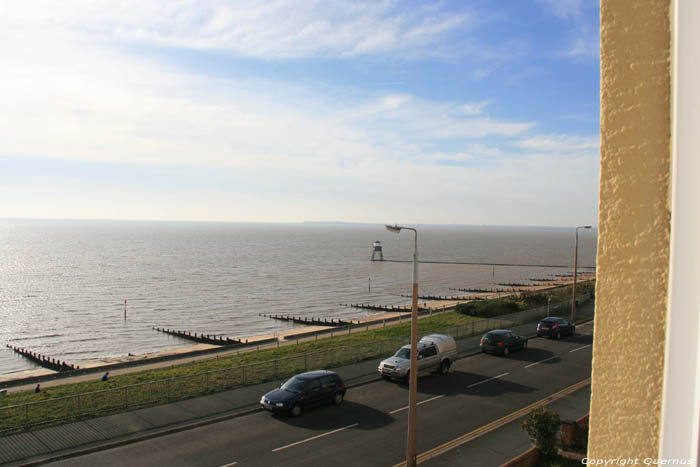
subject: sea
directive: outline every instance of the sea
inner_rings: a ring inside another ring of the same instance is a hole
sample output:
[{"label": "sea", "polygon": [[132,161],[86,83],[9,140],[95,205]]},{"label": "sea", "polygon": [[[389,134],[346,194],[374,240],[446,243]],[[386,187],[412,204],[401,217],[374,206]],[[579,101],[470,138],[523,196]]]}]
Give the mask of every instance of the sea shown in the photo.
[{"label": "sea", "polygon": [[[266,313],[338,319],[362,318],[374,312],[346,306],[358,303],[402,305],[410,303],[414,233],[408,230],[393,234],[382,225],[343,223],[241,223],[79,220],[28,220],[0,219],[0,376],[37,369],[39,367],[5,347],[7,343],[78,365],[95,359],[161,351],[193,344],[188,341],[153,331],[154,326],[241,339],[284,331],[295,325],[261,316]],[[418,225],[419,272],[418,279],[420,295],[464,295],[457,289],[498,287],[500,283],[519,283],[573,272],[574,228]],[[579,230],[578,265],[588,271],[595,266],[597,231]],[[398,261],[370,261],[375,240],[381,242],[385,259]]]}]

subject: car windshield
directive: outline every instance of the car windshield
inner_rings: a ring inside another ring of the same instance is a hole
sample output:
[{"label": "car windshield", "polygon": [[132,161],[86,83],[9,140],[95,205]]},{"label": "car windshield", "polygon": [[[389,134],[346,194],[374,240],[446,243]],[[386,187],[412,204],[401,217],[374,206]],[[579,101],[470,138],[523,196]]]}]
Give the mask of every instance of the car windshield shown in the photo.
[{"label": "car windshield", "polygon": [[401,348],[396,352],[394,356],[400,358],[406,359],[410,359],[410,348]]},{"label": "car windshield", "polygon": [[309,383],[305,380],[297,377],[293,377],[285,382],[281,387],[282,390],[284,390],[295,393],[303,393],[306,389]]}]

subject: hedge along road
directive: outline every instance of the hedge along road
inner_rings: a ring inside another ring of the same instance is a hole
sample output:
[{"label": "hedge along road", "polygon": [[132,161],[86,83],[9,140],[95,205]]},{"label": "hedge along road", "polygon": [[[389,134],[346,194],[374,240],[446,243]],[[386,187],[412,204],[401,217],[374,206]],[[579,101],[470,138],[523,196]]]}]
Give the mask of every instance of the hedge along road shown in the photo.
[{"label": "hedge along road", "polygon": [[[394,465],[404,460],[406,433],[406,415],[407,387],[401,384],[378,381],[350,389],[343,404],[310,410],[297,419],[261,412],[194,429],[58,462],[53,465],[121,465],[128,457],[130,465],[155,465],[167,463],[171,466],[284,465]],[[461,437],[590,377],[592,325],[583,325],[577,336],[560,340],[532,339],[526,351],[513,352],[507,358],[480,354],[456,362],[451,373],[445,376],[430,375],[419,380],[418,435],[418,454],[425,453]]]}]

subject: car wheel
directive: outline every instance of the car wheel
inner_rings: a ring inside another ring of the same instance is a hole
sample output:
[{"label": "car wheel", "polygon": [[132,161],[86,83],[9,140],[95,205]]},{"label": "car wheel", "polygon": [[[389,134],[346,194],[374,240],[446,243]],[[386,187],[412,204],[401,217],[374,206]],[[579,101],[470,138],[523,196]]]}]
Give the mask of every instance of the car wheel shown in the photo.
[{"label": "car wheel", "polygon": [[450,363],[448,360],[444,360],[441,364],[439,368],[439,374],[444,375],[446,375],[449,371],[450,367]]},{"label": "car wheel", "polygon": [[503,356],[506,357],[509,355],[509,351],[508,347],[505,347],[503,351]]},{"label": "car wheel", "polygon": [[336,405],[340,405],[343,401],[344,396],[342,392],[336,392],[335,397],[334,395],[333,403]]},{"label": "car wheel", "polygon": [[291,416],[296,417],[298,417],[300,414],[301,416],[302,409],[300,405],[299,404],[295,404],[292,408],[290,412]]}]

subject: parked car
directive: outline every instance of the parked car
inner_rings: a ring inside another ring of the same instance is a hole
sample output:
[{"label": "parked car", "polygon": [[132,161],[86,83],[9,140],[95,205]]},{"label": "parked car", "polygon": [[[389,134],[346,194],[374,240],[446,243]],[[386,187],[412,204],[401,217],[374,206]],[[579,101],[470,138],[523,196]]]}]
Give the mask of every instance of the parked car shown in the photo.
[{"label": "parked car", "polygon": [[575,324],[565,319],[557,317],[548,317],[543,319],[538,323],[537,332],[538,337],[547,336],[557,339],[559,339],[563,336],[575,334]]},{"label": "parked car", "polygon": [[[426,373],[435,372],[442,374],[448,373],[452,362],[457,354],[455,341],[453,337],[442,334],[431,334],[420,339],[417,346],[418,352],[417,358],[418,372],[419,376]],[[378,368],[379,373],[386,379],[398,379],[406,381],[409,379],[410,369],[410,356],[411,350],[410,345],[405,345],[398,350],[393,356],[381,361]]]},{"label": "parked car", "polygon": [[332,403],[338,405],[342,403],[346,392],[346,384],[338,374],[332,371],[324,370],[318,370],[295,375],[278,388],[271,391],[262,396],[260,404],[264,409],[272,412],[285,413],[296,417],[300,415],[302,411],[315,406]]},{"label": "parked car", "polygon": [[482,353],[497,353],[506,356],[512,351],[515,350],[525,349],[527,347],[528,339],[526,336],[521,336],[510,330],[492,330],[483,335],[480,341],[480,348]]}]

